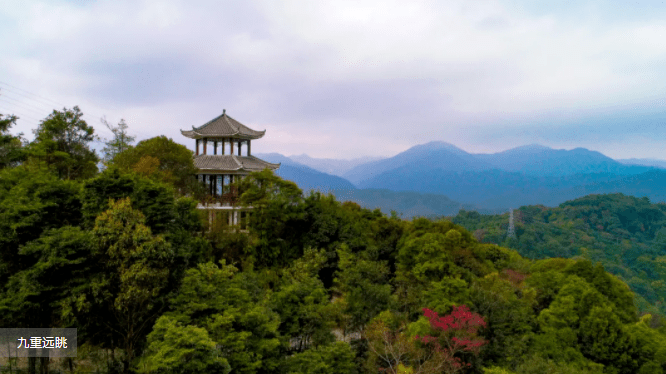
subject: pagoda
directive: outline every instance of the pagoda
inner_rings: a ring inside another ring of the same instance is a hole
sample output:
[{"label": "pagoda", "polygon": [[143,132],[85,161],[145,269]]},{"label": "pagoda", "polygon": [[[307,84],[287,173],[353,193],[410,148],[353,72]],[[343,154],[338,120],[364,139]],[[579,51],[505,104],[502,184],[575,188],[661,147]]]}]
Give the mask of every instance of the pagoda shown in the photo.
[{"label": "pagoda", "polygon": [[220,213],[227,221],[229,225],[240,225],[244,220],[247,211],[235,205],[238,192],[231,189],[231,184],[242,179],[251,172],[267,169],[276,170],[281,165],[269,163],[251,155],[251,141],[263,137],[266,131],[255,131],[226,115],[226,109],[221,115],[199,127],[192,126],[192,130],[181,130],[182,135],[195,140],[194,166],[198,169],[197,180],[206,186],[208,193],[208,199],[198,205],[199,209],[208,209],[211,222]]}]

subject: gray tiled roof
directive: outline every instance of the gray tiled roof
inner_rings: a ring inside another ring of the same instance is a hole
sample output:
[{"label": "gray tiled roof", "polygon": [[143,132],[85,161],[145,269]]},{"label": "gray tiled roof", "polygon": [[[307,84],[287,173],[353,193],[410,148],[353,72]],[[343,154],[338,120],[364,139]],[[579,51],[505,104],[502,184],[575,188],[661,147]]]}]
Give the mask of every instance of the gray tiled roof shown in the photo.
[{"label": "gray tiled roof", "polygon": [[263,137],[266,131],[256,131],[251,129],[232,118],[226,115],[226,109],[221,115],[199,127],[195,127],[191,130],[181,130],[181,133],[185,136],[191,138],[216,137],[230,137],[248,139],[257,139]]},{"label": "gray tiled roof", "polygon": [[220,155],[200,155],[194,157],[194,166],[201,170],[223,170],[234,171],[238,170],[257,171],[263,170],[267,168],[274,170],[279,168],[280,164],[275,164],[269,163],[253,156]]}]

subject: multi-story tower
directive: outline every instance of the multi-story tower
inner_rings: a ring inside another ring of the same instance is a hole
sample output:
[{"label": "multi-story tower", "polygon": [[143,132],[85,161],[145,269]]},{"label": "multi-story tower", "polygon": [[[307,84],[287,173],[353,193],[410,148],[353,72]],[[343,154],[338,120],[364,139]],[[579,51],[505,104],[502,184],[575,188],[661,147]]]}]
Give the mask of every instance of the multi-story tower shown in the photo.
[{"label": "multi-story tower", "polygon": [[255,131],[226,115],[226,109],[221,115],[199,127],[194,127],[190,130],[181,131],[182,135],[195,140],[194,166],[198,169],[197,179],[203,183],[208,190],[209,199],[199,204],[198,208],[210,210],[211,220],[220,213],[228,220],[229,225],[239,225],[246,212],[235,204],[236,191],[231,190],[230,185],[253,171],[268,169],[275,170],[281,165],[269,163],[251,155],[251,141],[264,137],[265,131]]}]

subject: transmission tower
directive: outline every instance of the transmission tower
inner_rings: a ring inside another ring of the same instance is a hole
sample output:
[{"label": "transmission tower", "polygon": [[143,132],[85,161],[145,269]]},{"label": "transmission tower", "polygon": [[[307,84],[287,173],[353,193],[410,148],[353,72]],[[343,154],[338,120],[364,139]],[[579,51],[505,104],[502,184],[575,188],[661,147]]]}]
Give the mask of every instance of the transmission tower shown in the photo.
[{"label": "transmission tower", "polygon": [[513,210],[512,207],[509,211],[509,225],[507,235],[507,237],[516,239],[515,231],[514,222],[513,211]]}]

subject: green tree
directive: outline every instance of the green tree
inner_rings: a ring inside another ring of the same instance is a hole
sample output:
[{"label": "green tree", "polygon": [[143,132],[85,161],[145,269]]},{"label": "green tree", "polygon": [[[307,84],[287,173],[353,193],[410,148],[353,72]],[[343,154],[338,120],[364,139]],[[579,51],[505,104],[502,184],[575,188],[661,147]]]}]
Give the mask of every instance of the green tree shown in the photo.
[{"label": "green tree", "polygon": [[331,332],[338,317],[337,305],[330,302],[328,293],[323,284],[318,278],[317,274],[326,259],[323,251],[307,250],[304,257],[295,261],[293,265],[285,271],[280,288],[272,295],[271,300],[272,309],[280,315],[280,324],[279,331],[286,344],[295,346],[295,351],[300,352],[311,346],[316,347],[333,341],[334,337]]},{"label": "green tree", "polygon": [[98,215],[109,208],[109,201],[127,198],[131,198],[132,206],[142,212],[146,219],[146,223],[155,234],[165,233],[174,224],[180,224],[175,221],[174,202],[174,192],[168,185],[129,173],[124,173],[115,167],[110,167],[94,178],[90,179],[83,184],[81,196],[82,204],[82,212],[85,219],[85,224],[88,228],[93,226]]},{"label": "green tree", "polygon": [[205,329],[190,325],[184,326],[172,318],[163,315],[157,321],[152,331],[148,336],[148,347],[138,365],[138,373],[191,374],[205,373],[220,374],[228,374],[231,370],[228,361],[220,356],[215,343]]},{"label": "green tree", "polygon": [[100,121],[113,133],[113,138],[105,141],[105,146],[103,149],[104,157],[103,159],[105,163],[108,163],[115,158],[115,156],[131,148],[136,136],[130,136],[127,131],[128,126],[122,118],[117,126],[110,125],[104,117]]},{"label": "green tree", "polygon": [[536,291],[527,287],[521,282],[511,282],[507,271],[502,273],[492,273],[482,278],[476,279],[471,285],[469,293],[476,312],[484,316],[488,326],[482,331],[482,335],[488,342],[481,353],[482,358],[487,364],[491,362],[504,365],[524,355],[529,347],[525,336],[532,332],[535,326],[534,312],[532,307],[535,302]]},{"label": "green tree", "polygon": [[247,273],[238,273],[236,268],[223,262],[220,267],[212,263],[199,264],[197,268],[187,270],[178,294],[171,299],[172,311],[165,314],[185,325],[191,325],[203,328],[221,349],[220,353],[229,363],[233,372],[244,373],[271,373],[276,371],[279,365],[280,345],[278,329],[280,321],[278,315],[269,309],[267,296],[258,285],[258,280]]},{"label": "green tree", "polygon": [[83,179],[91,177],[97,173],[97,164],[99,160],[94,150],[90,149],[90,143],[97,139],[94,133],[94,129],[82,119],[83,114],[77,106],[70,109],[65,108],[61,111],[54,110],[34,131],[35,139],[30,145],[30,157],[45,163],[53,170],[59,178],[68,180],[75,179]]},{"label": "green tree", "polygon": [[169,243],[161,236],[154,236],[146,225],[144,215],[131,207],[130,199],[126,198],[111,203],[108,210],[99,215],[92,231],[96,248],[94,255],[97,266],[89,270],[89,285],[77,295],[73,295],[69,300],[70,312],[69,317],[77,320],[85,338],[93,344],[101,344],[109,348],[121,348],[124,353],[124,371],[129,373],[137,351],[142,344],[149,329],[163,310],[169,290],[168,281],[174,258],[174,252]]},{"label": "green tree", "polygon": [[351,374],[357,373],[354,361],[354,354],[348,344],[343,342],[337,342],[331,344],[309,349],[301,353],[298,353],[287,358],[285,364],[286,368],[285,372],[289,374],[326,374],[330,373]]},{"label": "green tree", "polygon": [[80,186],[77,182],[60,180],[50,173],[41,173],[23,165],[15,168],[0,170],[0,249],[0,284],[4,283],[9,275],[32,266],[39,259],[31,254],[19,255],[20,247],[37,238],[46,230],[63,227],[68,225],[75,226],[81,223],[81,204],[78,193]]},{"label": "green tree", "polygon": [[192,152],[184,146],[175,142],[171,139],[164,136],[159,136],[141,141],[135,146],[116,154],[111,163],[123,170],[137,172],[154,180],[170,184],[182,195],[191,194],[200,194],[202,190],[195,178],[197,171],[193,164]]},{"label": "green tree", "polygon": [[0,169],[16,166],[25,158],[22,145],[22,134],[12,135],[9,133],[9,129],[16,124],[17,117],[12,115],[10,116],[4,116],[0,113]]},{"label": "green tree", "polygon": [[275,175],[269,169],[264,171],[252,173],[242,180],[239,188],[242,193],[239,200],[240,205],[253,207],[249,220],[249,231],[255,243],[248,254],[251,259],[260,266],[277,265],[283,265],[301,256],[303,251],[302,238],[304,229],[305,217],[302,192],[294,182],[286,181]]},{"label": "green tree", "polygon": [[353,254],[344,243],[338,250],[339,262],[339,270],[336,274],[335,284],[337,290],[343,294],[344,313],[347,319],[345,329],[350,332],[362,331],[365,325],[382,311],[391,309],[395,302],[388,276],[389,274],[387,265],[381,262],[365,259],[358,255]]},{"label": "green tree", "polygon": [[[38,326],[63,327],[77,327],[74,322],[63,318],[65,313],[63,301],[78,294],[87,284],[86,275],[83,270],[88,266],[92,258],[91,235],[76,227],[67,226],[46,231],[41,237],[22,246],[19,254],[39,259],[33,266],[13,274],[0,290],[0,314],[4,317],[0,318],[0,327],[23,328]],[[41,357],[40,362],[40,372],[48,372],[49,359]],[[30,366],[35,367],[35,359],[30,358]]]}]

